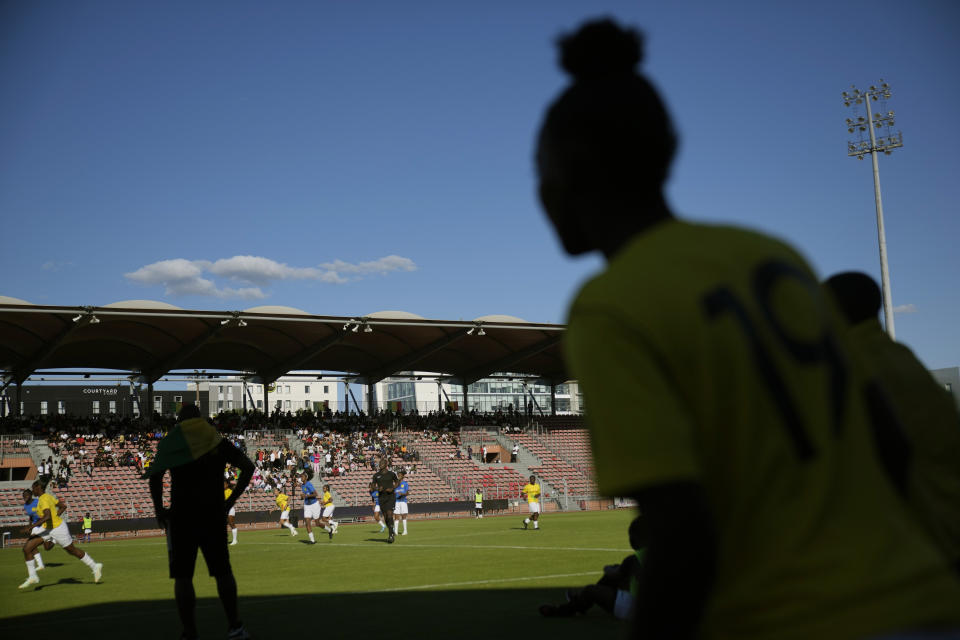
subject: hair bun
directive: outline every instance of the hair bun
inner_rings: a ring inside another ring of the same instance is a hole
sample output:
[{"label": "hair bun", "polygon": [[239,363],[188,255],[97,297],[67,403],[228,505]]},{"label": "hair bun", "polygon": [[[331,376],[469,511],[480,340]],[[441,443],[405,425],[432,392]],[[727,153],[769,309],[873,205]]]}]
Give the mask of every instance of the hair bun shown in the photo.
[{"label": "hair bun", "polygon": [[615,74],[635,73],[637,64],[641,62],[643,57],[641,34],[634,29],[621,27],[611,19],[603,19],[586,23],[575,33],[561,37],[558,44],[561,52],[561,65],[577,82]]}]

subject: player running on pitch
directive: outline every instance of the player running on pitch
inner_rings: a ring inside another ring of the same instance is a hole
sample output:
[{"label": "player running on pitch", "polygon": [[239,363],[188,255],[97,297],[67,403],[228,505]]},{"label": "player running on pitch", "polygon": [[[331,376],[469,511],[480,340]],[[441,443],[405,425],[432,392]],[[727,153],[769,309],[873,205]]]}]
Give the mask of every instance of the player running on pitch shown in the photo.
[{"label": "player running on pitch", "polygon": [[524,529],[527,529],[530,522],[532,521],[534,526],[534,530],[539,530],[539,518],[541,510],[540,500],[541,494],[541,488],[534,475],[529,476],[529,483],[523,487],[522,492],[527,499],[530,516],[524,519],[523,524]]},{"label": "player running on pitch", "polygon": [[320,521],[320,526],[327,531],[330,539],[332,539],[338,528],[338,524],[332,519],[335,508],[330,491],[330,485],[323,485],[322,504],[322,513]]},{"label": "player running on pitch", "polygon": [[51,494],[45,492],[46,484],[43,480],[36,480],[32,486],[32,493],[38,497],[37,514],[39,518],[36,525],[44,527],[44,532],[41,536],[34,535],[30,536],[23,548],[28,574],[27,580],[21,584],[19,588],[24,589],[32,585],[39,584],[39,579],[36,572],[35,551],[39,546],[51,540],[61,546],[67,552],[80,560],[91,569],[96,583],[101,580],[103,564],[95,562],[91,556],[75,546],[65,521],[60,517],[66,507],[66,503],[59,500]]},{"label": "player running on pitch", "polygon": [[[23,489],[24,510],[28,517],[29,536],[41,536],[45,533],[43,526],[38,526],[37,523],[40,519],[37,511],[38,498],[34,496],[30,489]],[[43,570],[45,567],[38,548],[34,555],[37,570]],[[43,545],[46,550],[50,550],[54,545],[53,540],[48,540]]]},{"label": "player running on pitch", "polygon": [[291,536],[298,536],[298,531],[289,521],[289,510],[288,497],[282,490],[278,489],[278,494],[275,501],[277,506],[280,511],[280,525],[288,528],[291,533]]},{"label": "player running on pitch", "polygon": [[[238,530],[235,521],[236,509],[235,504],[229,510],[227,516],[227,521],[229,529],[231,530],[232,538],[231,546],[238,544]],[[224,501],[228,500],[232,494],[233,489],[229,481],[225,479],[224,482]]]},{"label": "player running on pitch", "polygon": [[380,504],[379,503],[379,492],[375,484],[372,481],[369,485],[369,490],[373,506],[374,519],[381,525],[378,533],[382,533],[386,528],[382,517]]},{"label": "player running on pitch", "polygon": [[403,530],[402,535],[407,535],[408,498],[410,490],[409,483],[405,480],[405,471],[399,471],[398,476],[399,482],[395,490],[396,500],[394,526],[393,530],[395,535],[398,534],[399,522],[402,521],[403,525]]}]

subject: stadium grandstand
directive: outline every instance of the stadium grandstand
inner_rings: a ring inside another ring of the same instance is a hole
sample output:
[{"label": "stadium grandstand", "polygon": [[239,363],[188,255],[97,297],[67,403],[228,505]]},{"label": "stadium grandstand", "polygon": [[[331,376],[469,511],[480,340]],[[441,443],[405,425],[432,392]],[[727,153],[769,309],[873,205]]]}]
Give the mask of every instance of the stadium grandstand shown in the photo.
[{"label": "stadium grandstand", "polygon": [[[376,458],[387,455],[395,469],[405,469],[412,488],[410,503],[432,512],[467,514],[477,487],[487,496],[515,506],[529,474],[541,478],[547,509],[580,509],[597,498],[586,433],[579,415],[556,415],[553,389],[568,382],[558,346],[563,326],[535,324],[506,316],[488,316],[467,322],[427,320],[404,312],[381,312],[355,318],[315,316],[287,307],[259,307],[242,312],[188,311],[161,303],[136,301],[98,307],[42,307],[3,297],[0,301],[0,320],[9,328],[0,334],[0,367],[3,371],[3,414],[0,418],[0,528],[16,534],[23,522],[20,493],[36,476],[49,476],[52,490],[69,504],[73,520],[88,511],[96,521],[114,523],[102,530],[135,531],[155,528],[153,508],[142,475],[174,416],[146,411],[141,415],[22,414],[24,383],[41,375],[53,380],[59,372],[88,367],[87,377],[105,371],[126,373],[148,407],[156,381],[201,369],[258,383],[266,408],[271,382],[302,370],[338,371],[347,396],[350,385],[367,388],[366,402],[354,404],[354,410],[332,411],[329,404],[292,411],[233,410],[214,414],[210,422],[256,463],[252,486],[238,505],[241,525],[272,521],[276,490],[299,499],[294,473],[311,468],[322,483],[330,485],[340,517],[368,517],[371,501],[368,486]],[[433,411],[404,410],[399,403],[376,399],[372,390],[380,382],[414,370],[458,386],[456,399],[438,400]],[[470,397],[471,384],[506,370],[523,383],[551,390],[535,411],[523,399],[492,411],[477,410]]]}]

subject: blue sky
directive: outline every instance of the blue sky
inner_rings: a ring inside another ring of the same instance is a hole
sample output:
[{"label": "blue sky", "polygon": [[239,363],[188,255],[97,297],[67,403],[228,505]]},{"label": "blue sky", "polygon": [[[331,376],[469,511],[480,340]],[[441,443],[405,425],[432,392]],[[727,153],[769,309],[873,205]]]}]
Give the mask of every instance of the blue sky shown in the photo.
[{"label": "blue sky", "polygon": [[897,314],[897,336],[933,368],[960,365],[959,251],[960,125],[954,121],[960,90],[960,4],[951,1],[635,2],[548,0],[464,2],[39,2],[12,0],[0,6],[0,211],[4,232],[0,263],[6,276],[0,293],[39,304],[100,305],[124,299],[155,299],[194,309],[243,309],[262,304],[288,305],[319,314],[359,316],[376,310],[401,309],[432,318],[467,319],[499,312],[541,322],[561,322],[575,287],[601,265],[597,258],[573,260],[563,255],[536,203],[532,145],[544,108],[564,85],[552,41],[587,17],[607,15],[640,27],[647,35],[645,71],[662,91],[680,131],[681,147],[667,191],[674,209],[687,219],[729,222],[760,228],[794,243],[823,275],[852,268],[880,276],[870,163],[847,157],[842,89],[888,80],[905,146],[880,162],[894,304],[906,310]]}]

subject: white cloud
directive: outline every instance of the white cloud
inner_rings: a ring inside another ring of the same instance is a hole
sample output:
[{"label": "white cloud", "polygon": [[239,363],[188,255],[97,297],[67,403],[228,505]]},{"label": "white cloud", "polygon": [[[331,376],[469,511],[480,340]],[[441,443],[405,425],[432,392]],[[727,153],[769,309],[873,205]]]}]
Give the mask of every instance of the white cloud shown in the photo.
[{"label": "white cloud", "polygon": [[41,265],[41,269],[45,271],[51,271],[55,272],[73,265],[73,262],[47,261]]},{"label": "white cloud", "polygon": [[917,307],[913,304],[907,304],[903,305],[900,305],[893,308],[894,313],[899,313],[908,314],[917,313],[918,311]]},{"label": "white cloud", "polygon": [[[128,279],[143,285],[164,285],[166,295],[175,296],[195,295],[231,298],[261,299],[268,295],[261,289],[275,281],[290,280],[311,280],[333,284],[340,284],[374,275],[385,275],[394,271],[413,271],[417,268],[414,262],[408,258],[392,255],[372,261],[350,263],[340,260],[321,264],[317,267],[293,267],[265,257],[248,255],[219,259],[215,261],[177,259],[165,260],[146,265],[124,276]],[[237,288],[219,287],[207,274],[254,286]]]},{"label": "white cloud", "polygon": [[383,275],[392,271],[413,271],[417,269],[415,263],[408,258],[394,255],[390,255],[374,261],[370,261],[353,264],[338,260],[328,263],[321,263],[321,267],[330,271],[341,274],[361,275],[378,274]]}]

